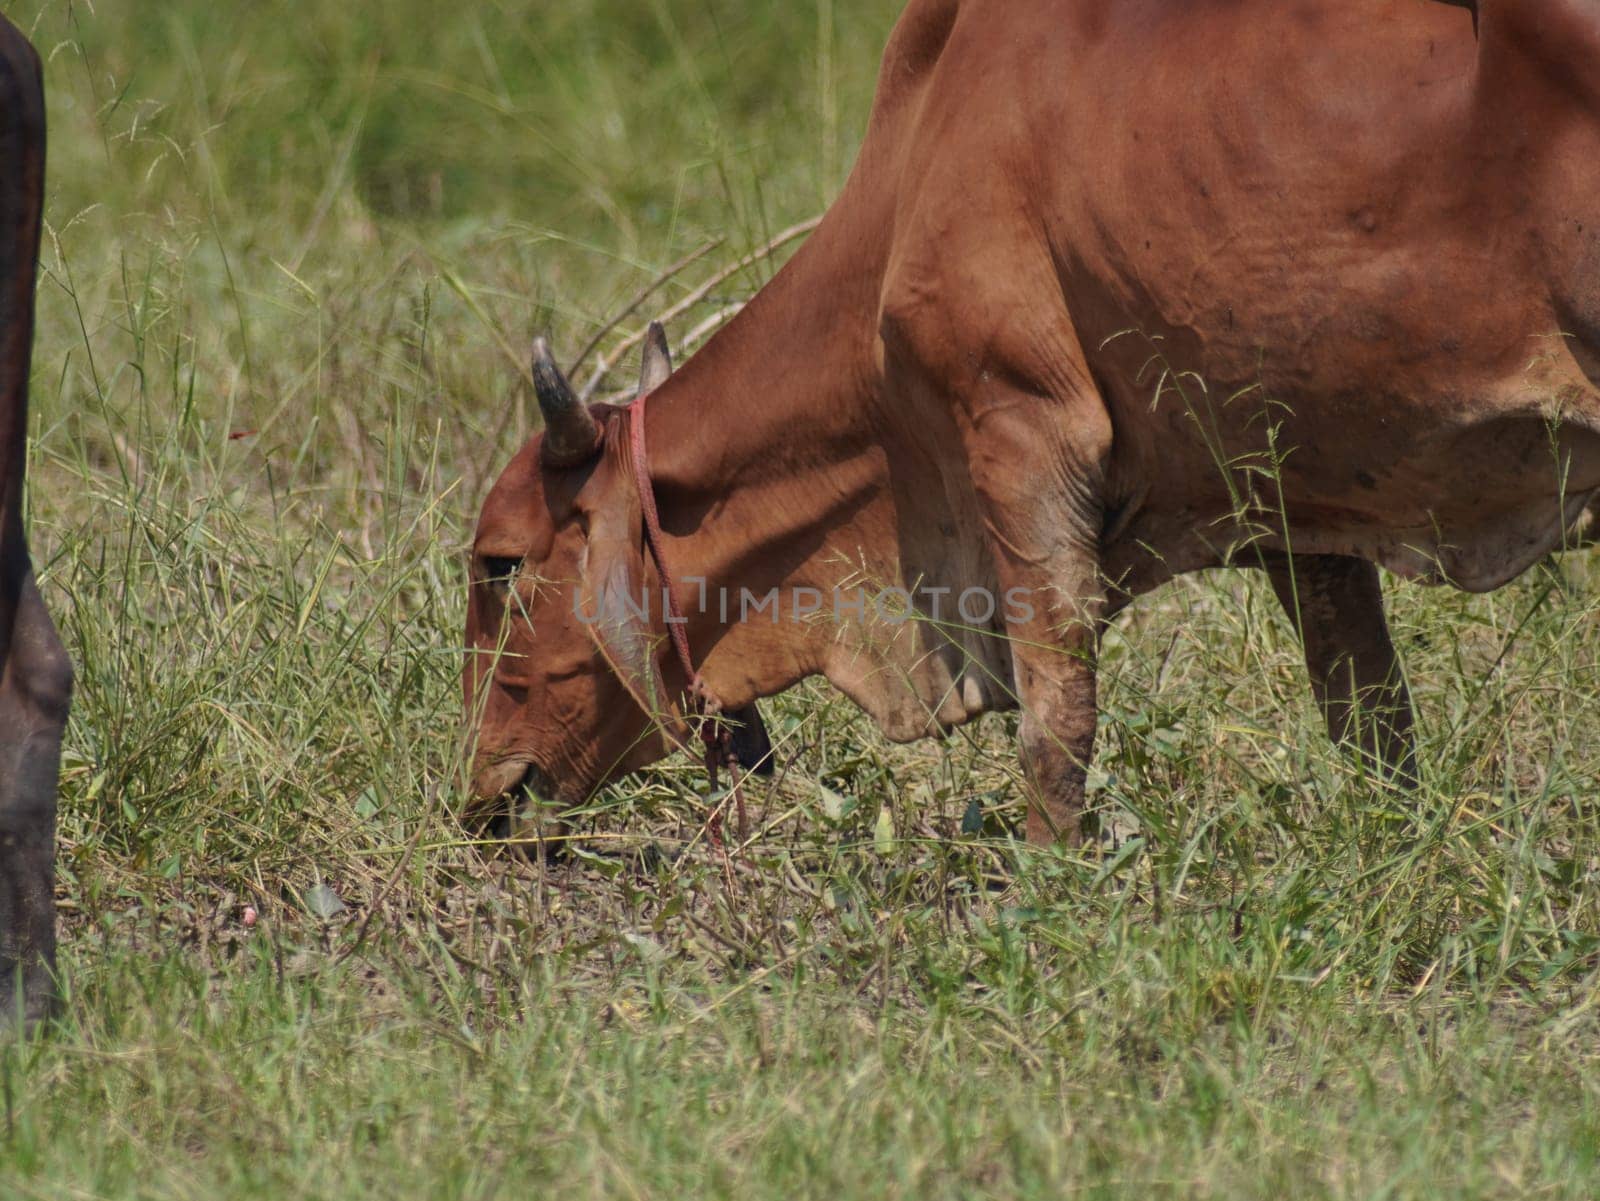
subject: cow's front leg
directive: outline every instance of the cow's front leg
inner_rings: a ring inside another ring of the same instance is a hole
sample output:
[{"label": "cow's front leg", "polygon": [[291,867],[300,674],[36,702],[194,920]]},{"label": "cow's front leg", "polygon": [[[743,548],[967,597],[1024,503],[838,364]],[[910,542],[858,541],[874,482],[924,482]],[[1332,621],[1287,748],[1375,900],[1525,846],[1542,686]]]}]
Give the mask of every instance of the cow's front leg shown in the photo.
[{"label": "cow's front leg", "polygon": [[952,220],[924,240],[907,234],[907,254],[898,258],[884,280],[880,334],[887,380],[908,401],[950,413],[965,462],[946,466],[947,486],[953,494],[969,482],[999,597],[995,597],[1011,661],[1015,702],[1021,710],[1020,746],[1029,795],[1027,837],[1034,844],[1081,842],[1086,778],[1096,731],[1096,656],[1105,603],[1100,554],[1114,439],[1111,418],[1068,311],[1049,304],[1061,291],[1057,265],[1029,230],[1013,238],[987,220]]},{"label": "cow's front leg", "polygon": [[1001,608],[1010,645],[1016,698],[1021,711],[1020,743],[1029,793],[1027,839],[1036,845],[1081,843],[1086,781],[1097,725],[1096,660],[1104,600],[1099,561],[1101,458],[1106,439],[1093,407],[1084,420],[1074,423],[1056,406],[1030,398],[1031,402],[987,407],[969,442],[969,462],[1003,596]]},{"label": "cow's front leg", "polygon": [[1068,619],[1071,628],[1058,625],[1047,633],[1060,644],[1046,647],[1037,636],[1046,629],[1016,628],[1013,654],[1017,689],[1022,712],[1020,727],[1021,756],[1028,784],[1027,840],[1034,845],[1062,844],[1075,847],[1081,843],[1087,769],[1091,759],[1097,723],[1096,684],[1093,631],[1081,628],[1076,619]]},{"label": "cow's front leg", "polygon": [[1277,556],[1266,563],[1275,592],[1302,639],[1311,684],[1333,740],[1354,750],[1384,778],[1408,785],[1415,780],[1412,706],[1386,622],[1377,567],[1361,559],[1330,555]]}]

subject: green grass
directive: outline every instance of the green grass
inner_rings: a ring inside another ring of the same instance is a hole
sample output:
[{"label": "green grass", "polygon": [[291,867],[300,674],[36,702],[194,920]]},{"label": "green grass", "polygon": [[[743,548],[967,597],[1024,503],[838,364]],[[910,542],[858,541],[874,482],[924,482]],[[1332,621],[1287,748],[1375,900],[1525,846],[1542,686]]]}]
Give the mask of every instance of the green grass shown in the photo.
[{"label": "green grass", "polygon": [[[826,203],[849,167],[896,2],[716,0],[231,5],[176,0],[160,6],[32,2],[7,9],[47,55],[53,139],[34,389],[31,530],[46,593],[80,670],[61,789],[62,1022],[33,1041],[0,1049],[0,1197],[908,1196],[1593,1197],[1600,1153],[1600,882],[1598,592],[1587,556],[1571,555],[1487,599],[1391,585],[1395,625],[1421,715],[1423,784],[1409,796],[1383,791],[1325,742],[1290,630],[1264,582],[1240,573],[1185,580],[1137,605],[1107,642],[1095,797],[1116,848],[1085,857],[1024,855],[1006,837],[1021,817],[1011,721],[995,718],[942,744],[892,748],[826,688],[808,686],[768,707],[787,771],[752,797],[760,829],[728,873],[703,842],[700,772],[676,761],[597,798],[567,861],[536,866],[475,846],[451,816],[462,797],[458,681],[464,549],[483,489],[528,430],[527,398],[502,350],[546,329],[568,357],[668,263],[722,240],[643,308],[640,320]],[[675,323],[679,337],[767,277],[763,259]],[[322,885],[348,907],[326,922],[309,911]]]}]

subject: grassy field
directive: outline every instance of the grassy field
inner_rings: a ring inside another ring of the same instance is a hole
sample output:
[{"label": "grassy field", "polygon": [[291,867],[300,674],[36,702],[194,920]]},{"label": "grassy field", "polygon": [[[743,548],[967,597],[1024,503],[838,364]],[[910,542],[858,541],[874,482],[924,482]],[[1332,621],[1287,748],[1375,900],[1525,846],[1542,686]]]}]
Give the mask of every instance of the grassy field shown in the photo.
[{"label": "grassy field", "polygon": [[[568,359],[665,267],[712,244],[600,348],[826,204],[849,169],[896,0],[567,0],[466,6],[32,2],[6,6],[47,57],[52,146],[33,396],[31,531],[45,591],[80,672],[63,773],[60,875],[64,1017],[38,1039],[0,1047],[0,1198],[778,1197],[1593,1197],[1600,1186],[1600,715],[1595,704],[1600,593],[1587,555],[1568,555],[1487,599],[1390,584],[1396,630],[1420,712],[1422,785],[1407,796],[1382,790],[1325,742],[1293,636],[1264,582],[1239,573],[1181,581],[1121,618],[1106,647],[1101,742],[1092,783],[1116,847],[1087,857],[1026,855],[1008,840],[1021,817],[1011,720],[995,718],[942,744],[892,748],[827,688],[808,686],[767,706],[785,771],[754,795],[758,826],[729,883],[701,837],[705,787],[694,765],[676,761],[596,798],[566,861],[536,866],[475,845],[452,817],[463,795],[458,679],[465,547],[483,489],[528,431],[528,401],[508,353],[546,329]],[[776,264],[760,257],[674,321],[679,340],[760,285]]]}]

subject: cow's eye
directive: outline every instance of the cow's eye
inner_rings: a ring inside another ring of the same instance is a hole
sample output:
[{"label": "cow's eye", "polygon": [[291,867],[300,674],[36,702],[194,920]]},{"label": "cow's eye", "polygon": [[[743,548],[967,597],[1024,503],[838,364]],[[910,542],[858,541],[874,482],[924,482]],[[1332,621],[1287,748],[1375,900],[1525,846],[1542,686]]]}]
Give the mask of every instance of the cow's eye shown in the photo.
[{"label": "cow's eye", "polygon": [[482,561],[485,582],[500,587],[506,586],[514,581],[522,565],[522,559],[514,557],[485,556]]}]

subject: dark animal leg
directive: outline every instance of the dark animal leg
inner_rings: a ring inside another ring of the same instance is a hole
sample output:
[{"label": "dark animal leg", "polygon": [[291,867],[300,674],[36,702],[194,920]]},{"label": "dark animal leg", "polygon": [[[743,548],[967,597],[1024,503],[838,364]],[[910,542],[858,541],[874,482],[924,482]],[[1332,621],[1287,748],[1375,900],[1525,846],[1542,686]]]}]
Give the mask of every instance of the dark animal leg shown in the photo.
[{"label": "dark animal leg", "polygon": [[724,716],[730,721],[733,747],[737,760],[741,767],[760,777],[771,777],[774,773],[773,746],[756,704],[752,703],[744,707],[727,711]]},{"label": "dark animal leg", "polygon": [[35,586],[22,523],[23,476],[26,456],[27,390],[32,345],[35,277],[42,208],[45,133],[40,64],[31,46],[16,28],[0,18],[0,293],[0,1028],[21,1019],[25,1025],[46,1015],[54,995],[55,921],[53,898],[54,839],[60,742],[70,702],[73,670]]},{"label": "dark animal leg", "polygon": [[1275,592],[1301,636],[1313,691],[1322,709],[1330,735],[1338,743],[1354,748],[1364,761],[1386,779],[1408,785],[1415,782],[1412,706],[1385,618],[1377,568],[1366,561],[1349,557],[1300,555],[1275,557],[1266,564]]},{"label": "dark animal leg", "polygon": [[[0,973],[0,1027],[20,1015],[25,1024],[45,1016],[52,998],[55,943],[53,881],[54,839],[59,752],[72,689],[72,668],[37,591],[23,545],[5,547],[5,589],[18,597],[8,653],[0,679]],[[23,571],[19,589],[11,580],[18,565]],[[14,994],[20,972],[21,993]]]}]

